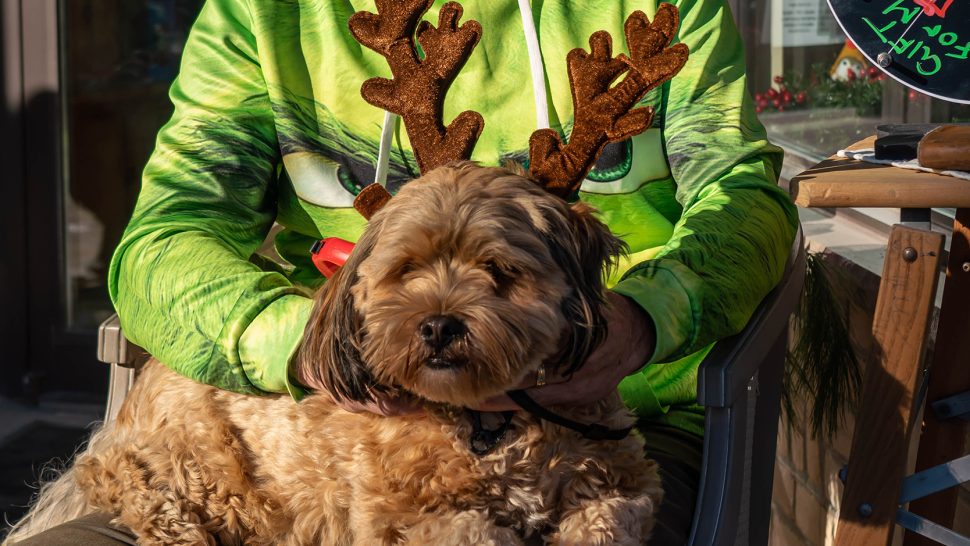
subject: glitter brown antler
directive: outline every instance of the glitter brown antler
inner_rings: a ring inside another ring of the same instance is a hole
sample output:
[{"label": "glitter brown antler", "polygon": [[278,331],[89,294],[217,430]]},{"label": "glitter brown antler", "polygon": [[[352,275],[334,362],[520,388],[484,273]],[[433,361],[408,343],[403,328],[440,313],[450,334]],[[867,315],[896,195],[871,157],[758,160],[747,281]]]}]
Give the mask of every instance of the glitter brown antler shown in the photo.
[{"label": "glitter brown antler", "polygon": [[[473,19],[458,26],[463,10],[458,2],[449,2],[441,7],[437,28],[420,18],[433,5],[433,0],[376,0],[378,13],[357,12],[350,18],[349,27],[352,34],[360,43],[385,57],[394,79],[372,78],[363,83],[361,90],[362,96],[369,103],[401,116],[421,171],[425,173],[441,165],[462,159],[468,159],[484,125],[483,117],[475,111],[465,111],[458,115],[446,129],[443,122],[443,106],[445,94],[481,37],[481,25]],[[391,197],[380,185],[374,184],[364,189],[355,202],[355,208],[368,218]],[[415,34],[425,57],[420,59],[414,42]]]},{"label": "glitter brown antler", "polygon": [[[642,11],[635,11],[626,21],[625,30],[630,56],[622,54],[612,58],[612,39],[609,33],[600,30],[590,37],[590,54],[578,47],[566,56],[574,109],[574,126],[567,145],[563,144],[557,131],[545,128],[534,132],[530,140],[530,175],[550,192],[567,199],[573,197],[607,143],[621,141],[647,130],[652,123],[654,112],[652,107],[633,108],[648,91],[668,80],[682,68],[688,58],[688,48],[683,43],[668,47],[679,24],[678,10],[670,4],[661,4],[652,23]],[[627,76],[613,88],[611,84],[625,72]]]}]

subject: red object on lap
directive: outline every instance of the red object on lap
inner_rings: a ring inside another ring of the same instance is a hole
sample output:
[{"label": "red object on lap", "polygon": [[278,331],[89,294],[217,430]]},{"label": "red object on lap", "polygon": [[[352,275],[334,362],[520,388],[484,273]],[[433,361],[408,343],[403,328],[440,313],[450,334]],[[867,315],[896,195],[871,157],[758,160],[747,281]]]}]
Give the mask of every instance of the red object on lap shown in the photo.
[{"label": "red object on lap", "polygon": [[351,242],[339,238],[331,237],[316,242],[310,249],[313,263],[317,268],[326,278],[330,278],[334,274],[338,268],[344,264],[349,257],[355,245]]}]

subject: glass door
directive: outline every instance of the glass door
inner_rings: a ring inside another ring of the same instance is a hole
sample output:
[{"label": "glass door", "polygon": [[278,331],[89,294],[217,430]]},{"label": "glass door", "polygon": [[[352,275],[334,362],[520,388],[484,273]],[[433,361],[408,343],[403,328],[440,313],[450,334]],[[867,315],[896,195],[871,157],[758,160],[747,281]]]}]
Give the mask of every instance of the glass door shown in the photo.
[{"label": "glass door", "polygon": [[65,122],[65,197],[63,202],[65,250],[65,298],[62,310],[67,329],[87,332],[113,313],[105,287],[108,262],[129,217],[139,189],[141,172],[152,150],[156,132],[172,113],[166,92],[176,73],[187,31],[199,8],[200,0],[61,0],[62,29],[60,54],[64,81],[63,115]]},{"label": "glass door", "polygon": [[[21,20],[20,44],[23,79],[21,86],[22,175],[18,185],[25,196],[24,274],[27,340],[22,388],[27,392],[82,391],[99,395],[106,387],[107,367],[95,361],[97,326],[113,312],[106,288],[107,266],[137,198],[141,172],[153,148],[156,132],[173,112],[166,93],[177,72],[182,47],[203,0],[3,0],[5,8],[16,7]],[[3,287],[6,298],[13,299],[11,288]]]}]

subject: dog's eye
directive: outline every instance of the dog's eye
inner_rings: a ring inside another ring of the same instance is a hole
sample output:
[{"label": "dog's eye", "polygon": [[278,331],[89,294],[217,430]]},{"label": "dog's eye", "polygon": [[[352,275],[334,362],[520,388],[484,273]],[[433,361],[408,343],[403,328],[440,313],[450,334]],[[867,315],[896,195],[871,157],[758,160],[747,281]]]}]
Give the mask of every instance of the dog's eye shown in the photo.
[{"label": "dog's eye", "polygon": [[484,264],[483,268],[493,279],[499,287],[504,287],[511,283],[519,272],[514,267],[506,266],[501,266],[493,261],[489,261]]},{"label": "dog's eye", "polygon": [[398,277],[402,277],[414,271],[416,267],[413,261],[408,261],[403,263],[397,268],[396,273]]}]

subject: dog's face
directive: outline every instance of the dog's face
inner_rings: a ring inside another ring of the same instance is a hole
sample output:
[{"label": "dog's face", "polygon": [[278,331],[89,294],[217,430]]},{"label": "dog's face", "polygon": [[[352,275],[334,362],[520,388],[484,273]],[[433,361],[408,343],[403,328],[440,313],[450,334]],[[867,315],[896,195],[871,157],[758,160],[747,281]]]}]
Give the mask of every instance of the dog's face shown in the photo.
[{"label": "dog's face", "polygon": [[582,205],[571,207],[517,173],[465,163],[437,169],[405,186],[370,222],[349,260],[323,288],[307,330],[301,355],[304,365],[316,370],[319,381],[336,397],[363,400],[377,390],[399,388],[430,400],[457,405],[471,405],[512,388],[549,358],[571,370],[580,364],[605,333],[602,315],[604,271],[622,250],[622,243]]}]

